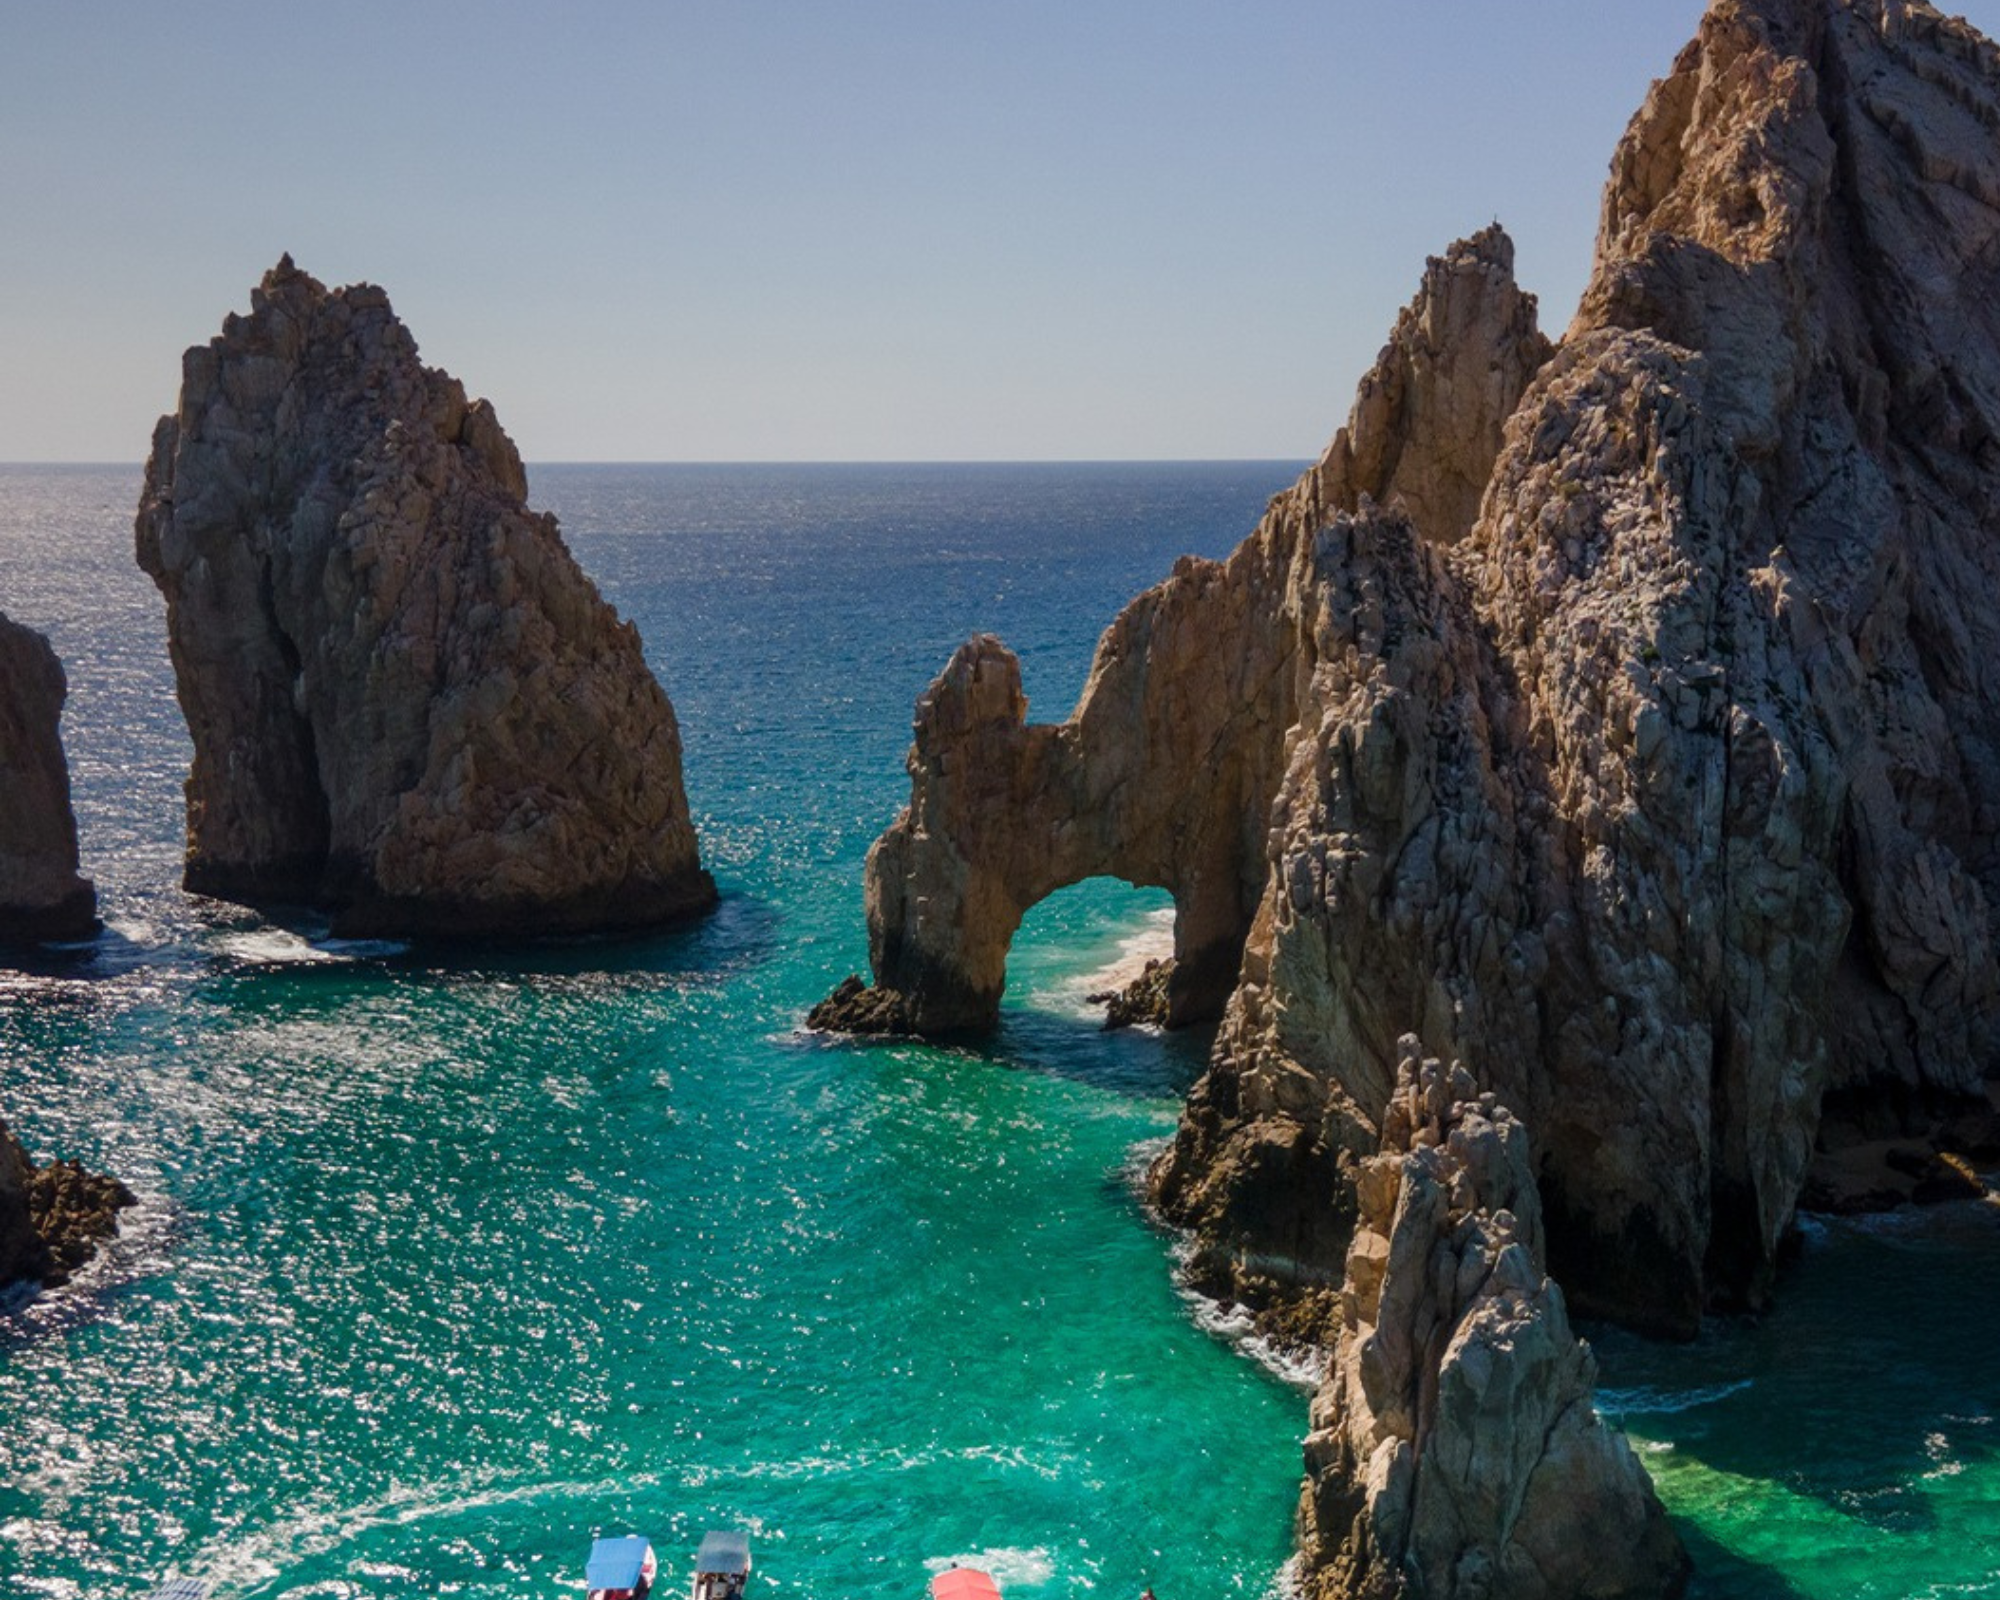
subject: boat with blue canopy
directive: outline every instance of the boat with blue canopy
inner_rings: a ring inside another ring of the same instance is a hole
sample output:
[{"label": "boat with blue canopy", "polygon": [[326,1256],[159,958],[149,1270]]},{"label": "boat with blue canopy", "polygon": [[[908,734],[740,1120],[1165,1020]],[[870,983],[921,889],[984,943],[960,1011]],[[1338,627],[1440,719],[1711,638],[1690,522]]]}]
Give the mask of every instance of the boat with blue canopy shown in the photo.
[{"label": "boat with blue canopy", "polygon": [[188,1578],[176,1578],[167,1581],[148,1595],[144,1600],[206,1600],[211,1593],[211,1586],[207,1581]]},{"label": "boat with blue canopy", "polygon": [[640,1536],[603,1537],[595,1540],[586,1566],[585,1579],[589,1600],[647,1600],[657,1573],[657,1562],[649,1541]]},{"label": "boat with blue canopy", "polygon": [[704,1537],[697,1555],[691,1600],[741,1600],[752,1566],[747,1534],[739,1531],[710,1531]]}]

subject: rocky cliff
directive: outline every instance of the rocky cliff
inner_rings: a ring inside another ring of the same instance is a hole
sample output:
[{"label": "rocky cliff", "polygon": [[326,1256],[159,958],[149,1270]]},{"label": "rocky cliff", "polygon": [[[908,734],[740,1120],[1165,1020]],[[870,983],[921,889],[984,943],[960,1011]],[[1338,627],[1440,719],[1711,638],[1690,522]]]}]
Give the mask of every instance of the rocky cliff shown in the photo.
[{"label": "rocky cliff", "polygon": [[571,559],[552,518],[527,511],[525,471],[489,405],[417,359],[416,345],[376,287],[329,290],[284,259],[253,294],[251,314],[229,317],[219,338],[186,353],[179,409],[157,427],[137,521],[138,560],[166,595],[170,646],[195,752],[187,789],[189,889],[246,902],[326,905],[342,931],[462,934],[569,932],[646,926],[702,908],[715,894],[698,856],[682,782],[679,727],[631,626],[620,621]]},{"label": "rocky cliff", "polygon": [[1688,1563],[1630,1447],[1593,1410],[1595,1360],[1569,1327],[1563,1295],[1545,1271],[1540,1207],[1525,1128],[1490,1093],[1478,1096],[1466,1071],[1421,1059],[1415,1039],[1405,1036],[1378,1153],[1359,1169],[1360,1212],[1348,1256],[1336,1342],[1326,1379],[1314,1403],[1300,1523],[1309,1595],[1427,1596],[1437,1600],[1534,1600],[1669,1593],[1681,1584]]},{"label": "rocky cliff", "polygon": [[1549,349],[1536,327],[1534,302],[1514,285],[1511,242],[1495,228],[1431,263],[1419,298],[1405,313],[1330,450],[1225,563],[1184,558],[1167,582],[1135,600],[1105,633],[1079,706],[1062,725],[1028,725],[1017,660],[990,635],[965,644],[916,706],[911,805],[871,850],[865,877],[873,988],[815,1014],[820,1026],[939,1032],[990,1025],[998,1011],[1007,948],[1027,909],[1059,888],[1101,874],[1171,891],[1177,912],[1168,1015],[1177,1023],[1218,1014],[1236,983],[1246,937],[1268,877],[1267,815],[1315,662],[1326,565],[1317,538],[1333,517],[1371,500],[1415,500],[1433,520],[1423,539],[1444,546],[1463,536],[1473,505],[1462,485],[1499,447],[1501,426]]},{"label": "rocky cliff", "polygon": [[[2000,354],[2000,54],[1963,24],[1902,0],[1714,0],[1696,39],[1652,91],[1614,156],[1590,288],[1559,346],[1543,343],[1494,233],[1434,261],[1336,443],[1226,563],[1186,562],[1111,625],[1076,713],[1059,726],[1028,725],[1012,659],[994,639],[967,645],[919,704],[909,807],[869,858],[873,1021],[924,1030],[989,1020],[1022,909],[1072,877],[1104,871],[1174,892],[1177,1021],[1226,1004],[1212,1062],[1152,1183],[1165,1214],[1194,1231],[1196,1279],[1306,1335],[1355,1334],[1350,1252],[1393,1120],[1405,1034],[1531,1128],[1549,1265],[1573,1306],[1661,1333],[1691,1335],[1705,1309],[1764,1302],[1817,1145],[1833,1130],[1920,1134],[1985,1099],[2000,990]],[[1307,1554],[1331,1563],[1347,1533],[1324,1524]]]},{"label": "rocky cliff", "polygon": [[94,884],[78,875],[78,833],[71,805],[68,769],[59,734],[59,721],[68,686],[59,660],[43,636],[0,615],[0,944],[86,938],[98,928]]},{"label": "rocky cliff", "polygon": [[990,1019],[1013,927],[1034,898],[1091,871],[1167,886],[1177,897],[1180,1020],[1229,1001],[1214,1060],[1155,1184],[1167,1212],[1198,1232],[1197,1274],[1252,1302],[1316,1297],[1323,1322],[1353,1219],[1353,1163],[1371,1155],[1405,1031],[1437,1058],[1463,1060],[1534,1129],[1552,1263],[1576,1304],[1660,1331],[1689,1333],[1705,1307],[1763,1300],[1824,1114],[1907,1127],[1974,1098],[1994,1061],[2000,726],[2000,549],[1987,537],[2000,489],[2000,74],[1991,45],[1925,7],[1810,0],[1718,0],[1615,154],[1591,287],[1561,345],[1550,352],[1491,233],[1434,262],[1333,448],[1225,564],[1189,562],[1114,622],[1070,721],[1028,726],[1010,656],[992,639],[968,645],[919,705],[910,808],[871,856],[867,890],[874,973],[901,1023],[923,1029]]}]

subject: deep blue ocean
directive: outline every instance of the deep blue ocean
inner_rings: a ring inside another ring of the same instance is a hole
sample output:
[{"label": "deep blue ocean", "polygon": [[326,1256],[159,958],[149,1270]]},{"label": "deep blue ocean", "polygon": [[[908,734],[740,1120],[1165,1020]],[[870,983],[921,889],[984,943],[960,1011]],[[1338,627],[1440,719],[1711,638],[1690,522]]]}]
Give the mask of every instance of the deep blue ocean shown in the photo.
[{"label": "deep blue ocean", "polygon": [[[1170,1133],[1207,1041],[1102,1032],[1082,995],[1161,940],[1163,899],[1108,882],[1077,886],[1035,911],[1016,945],[1003,1026],[981,1050],[829,1043],[799,1031],[806,1007],[866,959],[859,884],[864,850],[903,802],[911,703],[965,635],[991,629],[1015,646],[1039,717],[1066,714],[1103,625],[1182,553],[1225,553],[1296,465],[536,467],[530,487],[609,598],[637,626],[683,722],[689,797],[723,906],[695,928],[647,940],[459,952],[336,943],[179,890],[185,734],[173,696],[160,601],[130,556],[136,468],[0,468],[0,609],[50,634],[71,675],[66,731],[84,847],[108,927],[96,946],[0,980],[0,1107],[36,1155],[67,1154],[123,1176],[143,1198],[123,1237],[69,1289],[0,1306],[0,1596],[137,1597],[171,1573],[212,1579],[220,1597],[577,1596],[591,1536],[636,1530],[654,1540],[672,1594],[705,1527],[751,1530],[758,1592],[816,1600],[920,1595],[949,1561],[988,1566],[1012,1600],[1265,1597],[1288,1558],[1306,1391],[1232,1344],[1228,1324],[1174,1290],[1172,1239],[1148,1224],[1132,1185],[1138,1162]],[[1670,1349],[1603,1334],[1604,1408],[1628,1425],[1693,1548],[1710,1597],[2000,1595],[2000,1210],[1969,1207],[1860,1224],[1813,1225],[1779,1312]]]}]

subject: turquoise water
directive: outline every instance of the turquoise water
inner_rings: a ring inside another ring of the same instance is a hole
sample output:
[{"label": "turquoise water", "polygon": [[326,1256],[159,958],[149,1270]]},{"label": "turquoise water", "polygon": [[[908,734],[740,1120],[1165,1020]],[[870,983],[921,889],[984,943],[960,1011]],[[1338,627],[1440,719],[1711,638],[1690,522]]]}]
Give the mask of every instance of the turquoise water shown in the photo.
[{"label": "turquoise water", "polygon": [[1657,1346],[1615,1332],[1595,1334],[1604,1374],[1599,1407],[1629,1431],[1698,1561],[1698,1594],[1727,1599],[1898,1600],[1902,1597],[2000,1596],[2000,1208],[1974,1203],[1866,1220],[1808,1220],[1803,1255],[1785,1281],[1777,1308],[1760,1321],[1717,1321],[1690,1347]]},{"label": "turquoise water", "polygon": [[1050,712],[1073,697],[1103,619],[1178,552],[1233,544],[1289,467],[1051,472],[536,472],[582,558],[641,630],[684,719],[692,804],[725,905],[700,927],[664,939],[464,954],[327,946],[174,888],[184,750],[150,587],[128,565],[133,472],[0,473],[0,591],[10,612],[49,630],[70,666],[79,811],[111,934],[77,965],[0,981],[0,1102],[38,1152],[69,1151],[124,1176],[148,1202],[108,1262],[0,1322],[0,1593],[136,1596],[169,1570],[220,1579],[225,1596],[576,1595],[591,1534],[634,1529],[654,1538],[672,1587],[705,1526],[752,1529],[762,1589],[816,1596],[921,1592],[929,1563],[977,1560],[1020,1595],[1264,1593],[1288,1553],[1302,1397],[1195,1327],[1129,1182],[1135,1149],[1170,1133],[1199,1045],[1099,1033],[1077,996],[1155,906],[1122,886],[1082,886],[1033,919],[1005,1027],[984,1052],[832,1045],[797,1033],[803,1010],[864,958],[858,866],[901,799],[910,702],[963,633],[992,625],[1014,636]]},{"label": "turquoise water", "polygon": [[[684,720],[691,801],[725,904],[700,927],[656,940],[459,953],[334,945],[177,890],[185,748],[151,588],[129,563],[136,471],[0,469],[0,606],[52,634],[73,679],[68,737],[86,846],[111,929],[95,949],[32,974],[0,974],[0,1105],[38,1153],[68,1152],[127,1177],[147,1204],[76,1287],[0,1311],[0,1594],[133,1597],[172,1570],[217,1579],[223,1596],[576,1596],[590,1536],[635,1528],[653,1537],[672,1593],[705,1526],[751,1528],[761,1588],[803,1596],[920,1595],[929,1569],[954,1558],[989,1565],[1014,1600],[1267,1593],[1288,1553],[1305,1397],[1205,1332],[1170,1283],[1171,1241],[1147,1226],[1129,1181],[1139,1152],[1169,1133],[1203,1041],[1099,1033],[1080,995],[1159,927],[1157,897],[1086,884],[1036,910],[1018,943],[1004,1026],[982,1051],[826,1044],[796,1031],[805,1007],[864,959],[858,877],[864,849],[902,801],[910,702],[965,633],[991,627],[1020,649],[1038,716],[1067,710],[1103,623],[1179,554],[1233,546],[1292,467],[537,468],[531,481],[605,591],[638,625]],[[2000,1595],[2000,1472],[1991,1455],[2000,1315],[2000,1213],[1967,1210],[1904,1224],[1818,1229],[1776,1318],[1716,1328],[1691,1352],[1602,1338],[1607,1384],[1701,1560],[1705,1595]]]}]

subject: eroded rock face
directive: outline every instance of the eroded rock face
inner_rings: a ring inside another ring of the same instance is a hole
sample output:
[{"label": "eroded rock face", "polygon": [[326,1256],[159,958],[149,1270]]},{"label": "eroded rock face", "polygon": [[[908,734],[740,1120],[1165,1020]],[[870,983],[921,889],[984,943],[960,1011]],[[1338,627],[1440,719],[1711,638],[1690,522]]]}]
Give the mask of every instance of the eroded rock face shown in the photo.
[{"label": "eroded rock face", "polygon": [[188,787],[188,887],[229,899],[330,906],[340,931],[469,934],[569,932],[646,926],[697,910],[714,900],[689,821],[674,712],[644,663],[636,630],[620,621],[571,559],[552,518],[526,510],[523,466],[486,401],[469,401],[457,380],[425,366],[379,288],[327,289],[284,259],[217,339],[186,353],[180,408],[157,429],[137,524],[138,559],[167,597],[170,644],[195,751]]},{"label": "eroded rock face", "polygon": [[1874,1139],[1955,1116],[1995,1068],[2000,849],[2000,309],[2000,59],[1983,39],[1926,6],[1828,0],[1718,0],[1616,153],[1592,283],[1560,347],[1546,360],[1490,238],[1436,263],[1335,446],[1225,564],[1188,563],[1112,625],[1079,711],[1058,727],[1027,725],[1010,659],[994,640],[967,647],[919,710],[910,807],[870,860],[874,972],[918,1028],[990,1018],[1020,911],[1083,867],[1173,889],[1190,969],[1183,996],[1205,1002],[1238,952],[1216,1056],[1154,1181],[1163,1209],[1196,1232],[1195,1273],[1214,1291],[1331,1314],[1356,1205],[1357,1164],[1376,1148],[1405,1031],[1437,1059],[1466,1059],[1533,1131],[1552,1265],[1575,1306],[1662,1333],[1691,1334],[1705,1308],[1764,1301],[1826,1108]]},{"label": "eroded rock face", "polygon": [[58,723],[68,688],[61,664],[44,636],[0,615],[0,945],[87,937],[98,929],[94,885],[78,873],[78,836]]},{"label": "eroded rock face", "polygon": [[1605,1426],[1594,1409],[1595,1359],[1570,1328],[1562,1292],[1546,1274],[1540,1206],[1526,1128],[1461,1068],[1421,1059],[1416,1039],[1406,1036],[1384,1118],[1381,1151],[1359,1168],[1360,1213],[1348,1257],[1334,1357],[1313,1407],[1300,1524],[1308,1595],[1457,1600],[1543,1600],[1675,1593],[1685,1580],[1688,1564],[1650,1484],[1624,1439]]},{"label": "eroded rock face", "polygon": [[117,1232],[116,1211],[136,1205],[136,1197],[118,1180],[87,1172],[78,1163],[58,1160],[38,1169],[4,1122],[0,1120],[0,1285],[26,1279],[51,1287],[62,1284],[93,1254],[101,1241]]},{"label": "eroded rock face", "polygon": [[1511,243],[1495,228],[1435,260],[1324,460],[1272,505],[1261,526],[1225,563],[1183,558],[1167,582],[1135,600],[1105,632],[1078,707],[1062,725],[1028,725],[1017,660],[990,635],[965,644],[917,703],[910,808],[871,850],[865,879],[871,962],[877,990],[866,1013],[927,1034],[987,1026],[997,1015],[1008,945],[1026,909],[1062,887],[1101,874],[1170,891],[1177,911],[1169,1015],[1176,1024],[1219,1013],[1236,981],[1243,946],[1269,871],[1264,852],[1270,800],[1286,767],[1288,740],[1315,668],[1321,575],[1315,540],[1333,517],[1375,499],[1422,507],[1426,538],[1445,545],[1462,536],[1474,499],[1464,484],[1489,466],[1504,420],[1549,349],[1535,327],[1534,302],[1513,284]]},{"label": "eroded rock face", "polygon": [[[1723,0],[1635,122],[1615,160],[1596,275],[1575,323],[1510,420],[1479,521],[1450,558],[1489,663],[1478,698],[1517,831],[1504,853],[1375,852],[1386,962],[1411,962],[1446,1003],[1396,1011],[1436,1054],[1474,1059],[1535,1129],[1555,1270],[1579,1305],[1663,1332],[1691,1333],[1704,1305],[1761,1302],[1806,1174],[1825,1091],[1866,1116],[1968,1101],[1995,1064],[1993,769],[2000,701],[1991,697],[2000,560],[1988,535],[2000,486],[2000,328],[1993,298],[2000,216],[1974,197],[1999,173],[2000,78],[1990,46],[1922,6],[1901,15],[1813,0]],[[1205,1239],[1227,1247],[1249,1175],[1353,1105],[1373,1124],[1390,1063],[1382,1031],[1315,1055],[1320,1030],[1291,1021],[1369,1002],[1378,979],[1336,928],[1341,896],[1285,891],[1321,847],[1314,813],[1281,794],[1285,830],[1225,1041],[1160,1183]],[[1275,1133],[1203,1108],[1264,1102],[1276,1083],[1327,1086]],[[1415,931],[1397,905],[1454,909]]]}]

